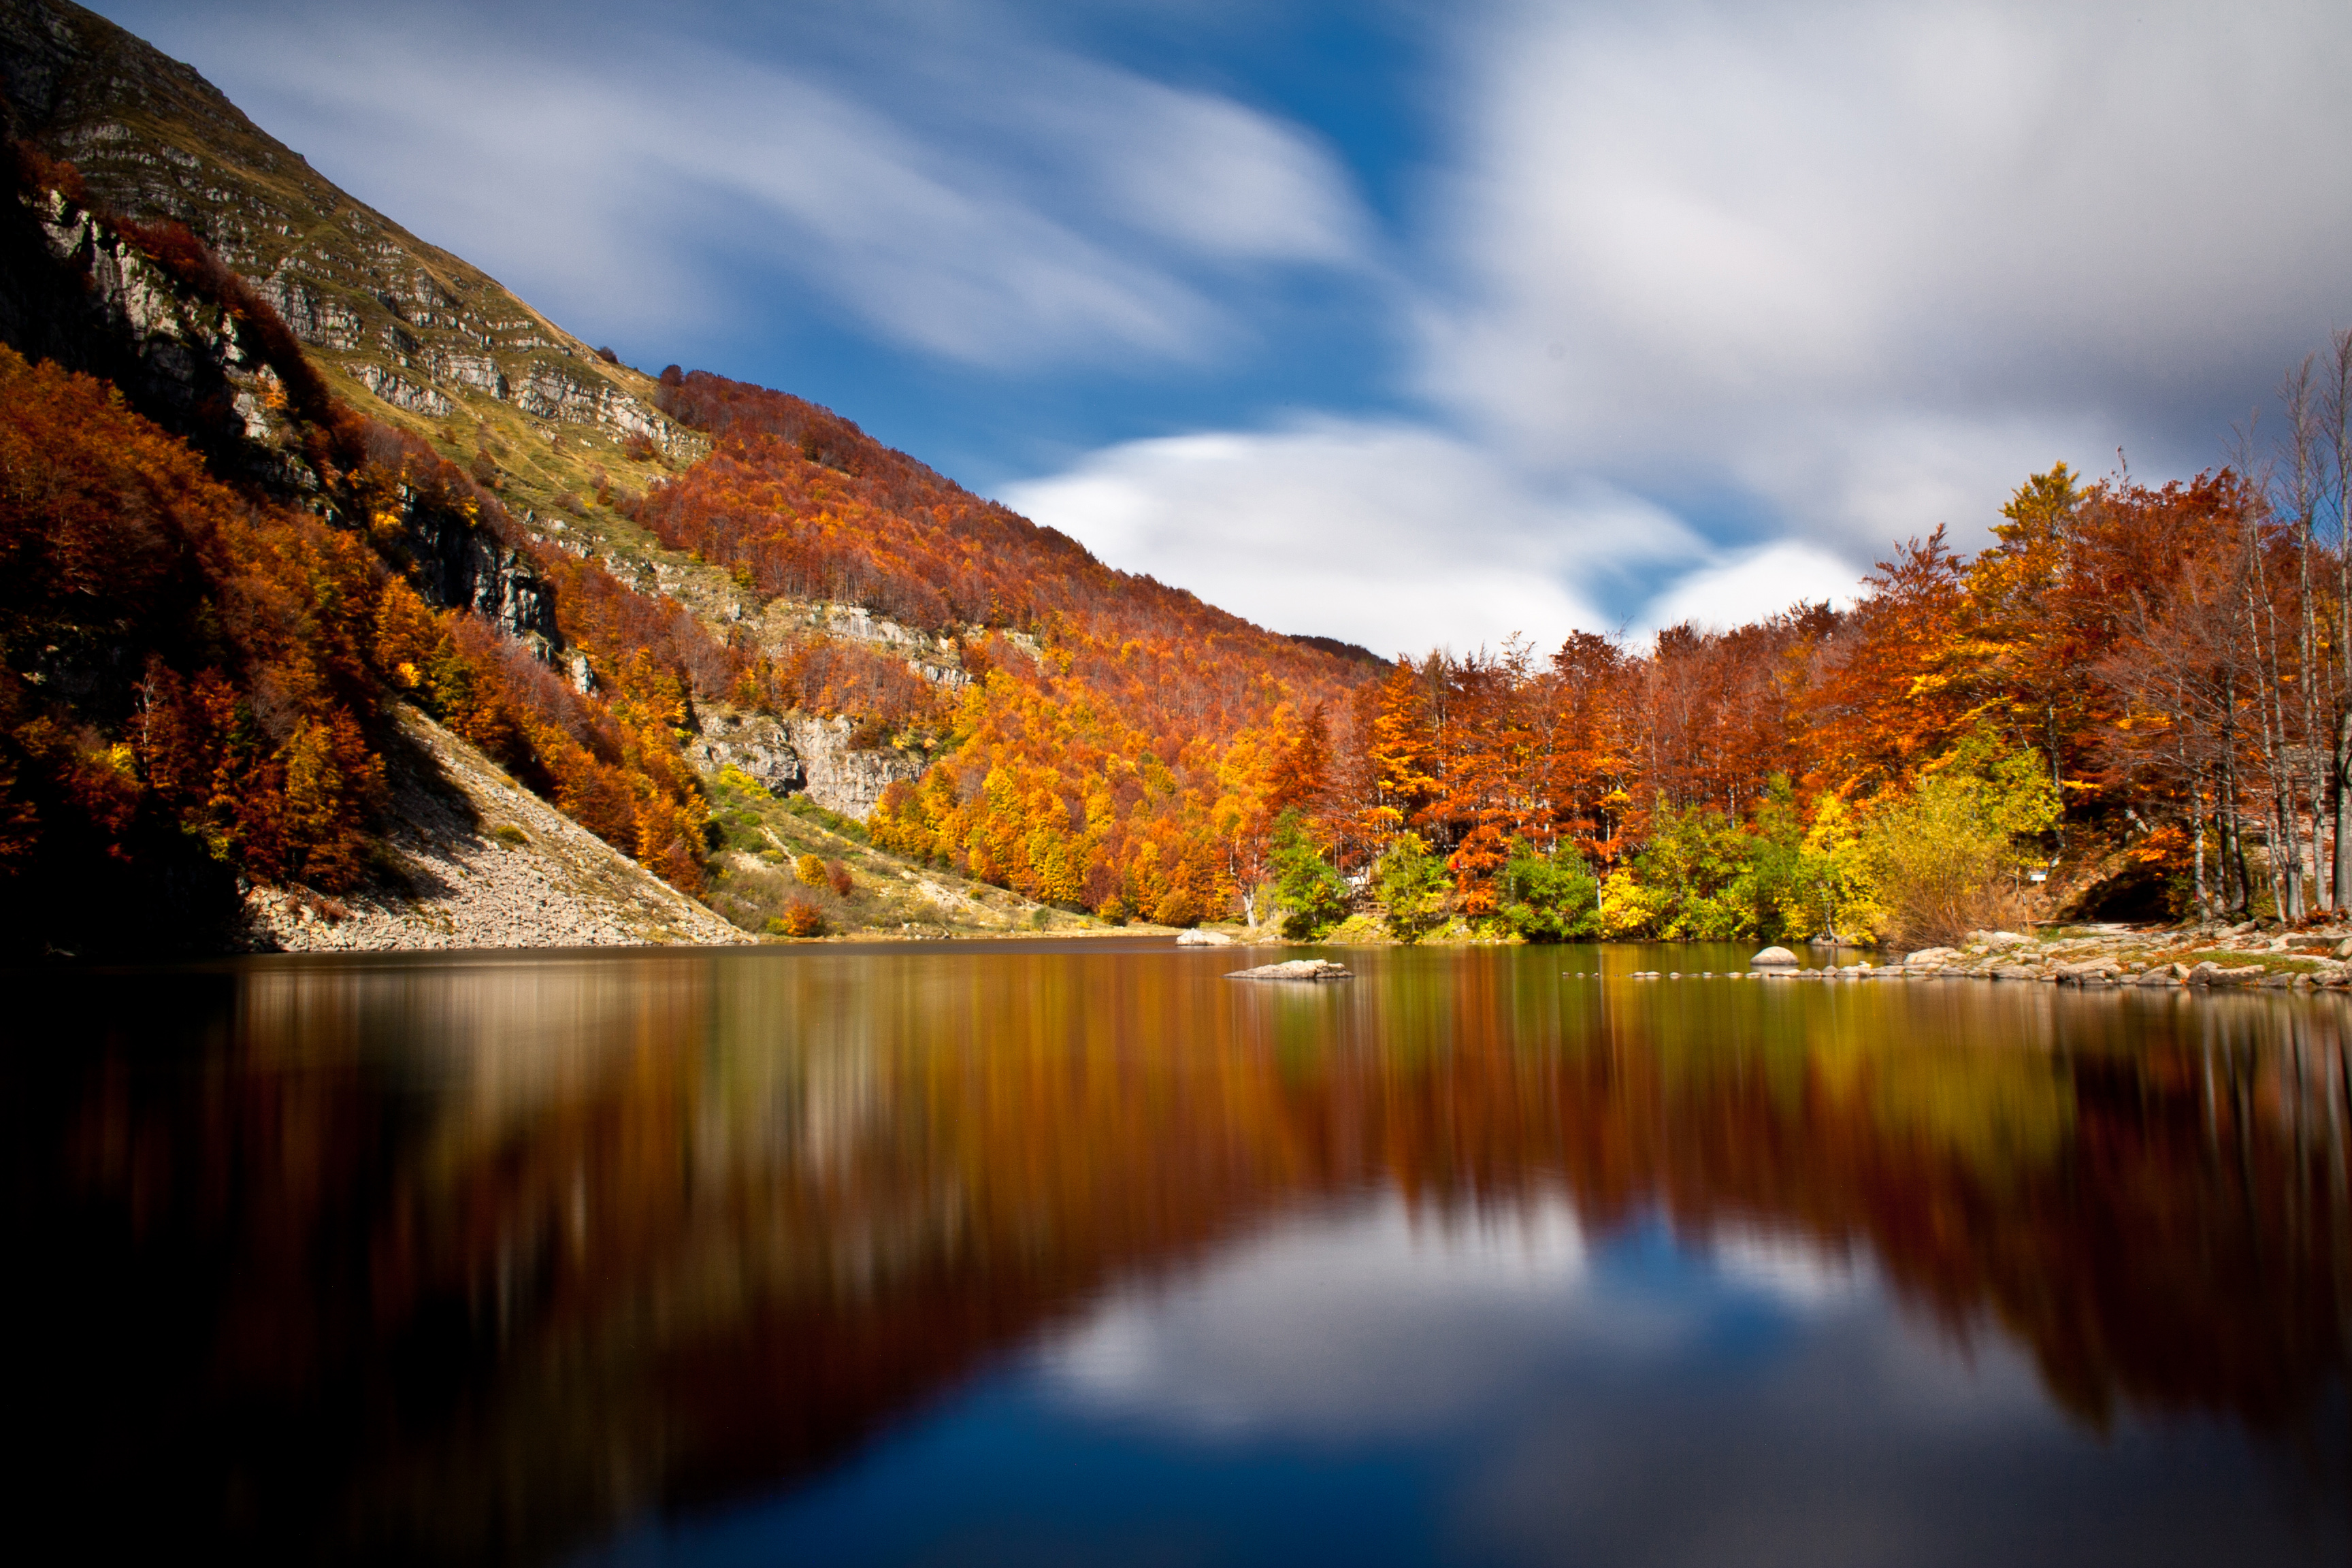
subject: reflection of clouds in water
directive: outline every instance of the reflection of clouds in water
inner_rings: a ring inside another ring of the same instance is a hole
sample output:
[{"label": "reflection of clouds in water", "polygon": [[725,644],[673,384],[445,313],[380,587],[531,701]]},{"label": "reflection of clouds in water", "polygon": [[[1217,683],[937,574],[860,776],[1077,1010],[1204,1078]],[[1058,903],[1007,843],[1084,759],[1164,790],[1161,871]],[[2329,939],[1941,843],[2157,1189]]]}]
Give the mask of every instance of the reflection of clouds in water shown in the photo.
[{"label": "reflection of clouds in water", "polygon": [[1660,1289],[1638,1279],[1594,1279],[1578,1216],[1559,1199],[1454,1214],[1413,1211],[1393,1195],[1348,1216],[1302,1215],[1274,1226],[1181,1284],[1115,1293],[1082,1325],[1042,1352],[1047,1379],[1064,1396],[1099,1413],[1142,1418],[1202,1434],[1350,1436],[1426,1433],[1507,1402],[1525,1388],[1529,1369],[1584,1359],[1626,1366],[1684,1354],[1706,1333],[1712,1310],[1761,1299],[1769,1307],[1809,1318],[1875,1297],[1868,1266],[1796,1234],[1741,1225],[1715,1226],[1702,1241],[1712,1266],[1711,1288]]},{"label": "reflection of clouds in water", "polygon": [[1417,1432],[1461,1419],[1513,1390],[1549,1342],[1562,1338],[1562,1318],[1586,1277],[1585,1239],[1573,1212],[1557,1200],[1463,1215],[1414,1213],[1391,1195],[1366,1213],[1296,1219],[1275,1226],[1181,1286],[1114,1294],[1085,1324],[1042,1352],[1048,1382],[1068,1399],[1097,1411],[1162,1421],[1202,1434],[1283,1434],[1336,1438]]},{"label": "reflection of clouds in water", "polygon": [[[2126,1426],[2098,1443],[2051,1402],[2030,1357],[1997,1330],[1956,1344],[1948,1330],[1902,1309],[1865,1251],[1844,1252],[1800,1231],[1738,1220],[1687,1230],[1643,1223],[1590,1243],[1570,1207],[1555,1201],[1444,1218],[1414,1214],[1393,1195],[1360,1210],[1300,1215],[1267,1228],[1173,1287],[1121,1291],[1037,1358],[1046,1400],[1088,1450],[1108,1419],[1147,1437],[1344,1452],[1359,1446],[1434,1445],[1447,1478],[1433,1499],[1441,1556],[1491,1563],[1799,1563],[2313,1562],[2266,1492],[2261,1457],[2234,1435],[2200,1427]],[[2323,1543],[2342,1538],[2336,1518],[2314,1521]]]},{"label": "reflection of clouds in water", "polygon": [[1812,1237],[1784,1229],[1739,1224],[1718,1225],[1699,1238],[1718,1274],[1729,1282],[1752,1289],[1794,1310],[1817,1310],[1849,1304],[1871,1290],[1874,1285],[1867,1261],[1846,1248],[1828,1248]]}]

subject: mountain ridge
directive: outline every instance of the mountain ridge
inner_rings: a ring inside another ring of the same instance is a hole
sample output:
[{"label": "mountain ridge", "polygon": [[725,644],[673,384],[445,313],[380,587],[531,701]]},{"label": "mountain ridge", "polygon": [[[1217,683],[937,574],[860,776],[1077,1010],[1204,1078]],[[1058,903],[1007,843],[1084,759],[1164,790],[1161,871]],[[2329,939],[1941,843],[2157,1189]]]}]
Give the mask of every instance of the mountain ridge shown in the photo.
[{"label": "mountain ridge", "polygon": [[6,92],[5,132],[75,165],[116,214],[134,220],[183,222],[258,290],[331,376],[424,414],[448,414],[456,404],[433,384],[453,379],[546,418],[653,437],[667,451],[690,452],[697,443],[651,407],[649,379],[607,360],[460,257],[426,242],[338,187],[259,128],[199,73],[92,12],[55,0],[12,0],[0,9],[0,85]]}]

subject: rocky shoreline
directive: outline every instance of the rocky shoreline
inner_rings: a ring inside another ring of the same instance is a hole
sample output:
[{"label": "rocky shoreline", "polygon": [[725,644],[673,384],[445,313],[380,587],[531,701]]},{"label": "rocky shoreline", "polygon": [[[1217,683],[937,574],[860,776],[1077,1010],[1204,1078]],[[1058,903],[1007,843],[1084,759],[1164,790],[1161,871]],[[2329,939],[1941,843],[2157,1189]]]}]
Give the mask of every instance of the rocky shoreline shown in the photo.
[{"label": "rocky shoreline", "polygon": [[1898,963],[1811,968],[1769,962],[1760,953],[1750,978],[1828,981],[1963,979],[2092,988],[2128,986],[2189,989],[2352,990],[2352,927],[2269,931],[2249,922],[2232,926],[2203,925],[2139,931],[2118,927],[2066,928],[2040,937],[2010,931],[1973,931],[1959,947],[1937,947],[1909,952]]},{"label": "rocky shoreline", "polygon": [[2352,987],[2352,929],[2338,927],[2273,931],[2248,922],[2232,926],[2203,925],[2141,931],[2078,928],[2039,938],[2009,931],[1974,932],[1959,948],[1934,948],[1908,953],[1897,971],[1906,976],[1967,978],[2090,987],[2121,985],[2199,988],[2338,989]]}]

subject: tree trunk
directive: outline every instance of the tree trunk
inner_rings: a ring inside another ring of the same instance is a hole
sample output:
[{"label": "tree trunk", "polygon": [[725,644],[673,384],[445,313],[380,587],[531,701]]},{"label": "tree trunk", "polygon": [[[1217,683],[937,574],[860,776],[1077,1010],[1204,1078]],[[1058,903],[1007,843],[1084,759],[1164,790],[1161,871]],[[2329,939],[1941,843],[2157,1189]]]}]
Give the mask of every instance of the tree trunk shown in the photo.
[{"label": "tree trunk", "polygon": [[2337,715],[2333,739],[2333,834],[2335,852],[2333,873],[2335,907],[2340,910],[2352,909],[2352,862],[2344,852],[2348,838],[2352,838],[2352,708]]},{"label": "tree trunk", "polygon": [[[2284,703],[2279,689],[2275,617],[2265,616],[2268,595],[2257,593],[2261,564],[2250,548],[2245,582],[2247,626],[2254,640],[2258,679],[2256,693],[2261,723],[2261,745],[2269,794],[2270,822],[2266,827],[2266,857],[2277,918],[2290,921],[2300,918],[2300,862],[2293,817],[2293,792],[2284,756],[2285,742]],[[2265,645],[2262,628],[2265,617],[2271,620],[2272,637]]]}]

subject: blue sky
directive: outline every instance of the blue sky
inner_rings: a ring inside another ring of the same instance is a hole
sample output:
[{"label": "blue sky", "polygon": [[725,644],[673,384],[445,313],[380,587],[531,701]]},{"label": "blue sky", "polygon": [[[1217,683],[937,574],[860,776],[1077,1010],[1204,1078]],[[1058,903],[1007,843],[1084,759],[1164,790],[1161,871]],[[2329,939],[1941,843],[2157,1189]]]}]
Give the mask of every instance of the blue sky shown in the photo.
[{"label": "blue sky", "polygon": [[798,392],[1097,550],[1282,630],[1326,632],[1390,651],[1749,616],[1848,589],[1889,541],[1948,523],[1963,544],[1980,540],[2009,489],[2053,460],[2161,479],[2204,468],[2290,363],[2352,320],[2351,13],[2335,5],[1408,4],[1142,0],[1104,4],[456,5],[440,0],[105,0],[96,8],[196,67],[339,184],[490,271],[573,331],[651,370],[672,361]]}]

